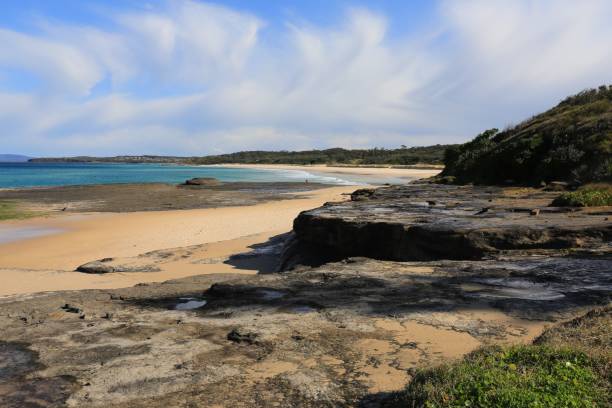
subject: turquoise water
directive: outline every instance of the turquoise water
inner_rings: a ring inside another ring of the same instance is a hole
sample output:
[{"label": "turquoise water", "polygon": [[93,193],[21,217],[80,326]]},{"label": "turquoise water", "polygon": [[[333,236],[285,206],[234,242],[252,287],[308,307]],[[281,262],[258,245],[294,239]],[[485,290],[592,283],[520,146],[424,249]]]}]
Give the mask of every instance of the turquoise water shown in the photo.
[{"label": "turquoise water", "polygon": [[314,174],[300,170],[278,170],[212,167],[168,165],[164,164],[126,164],[104,163],[0,163],[0,188],[15,188],[53,186],[99,184],[136,183],[143,183],[156,182],[177,184],[194,177],[211,177],[227,182],[300,182],[305,180],[327,184],[346,185],[355,183],[341,178]]}]

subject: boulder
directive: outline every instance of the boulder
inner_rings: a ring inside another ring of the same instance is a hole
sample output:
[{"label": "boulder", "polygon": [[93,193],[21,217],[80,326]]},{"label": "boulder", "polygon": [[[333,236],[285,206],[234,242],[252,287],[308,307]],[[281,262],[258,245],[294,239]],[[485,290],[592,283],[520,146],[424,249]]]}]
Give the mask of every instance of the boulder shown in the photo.
[{"label": "boulder", "polygon": [[203,177],[199,178],[193,178],[185,181],[184,185],[193,186],[217,186],[221,184],[219,180],[218,180],[214,178]]},{"label": "boulder", "polygon": [[77,267],[76,271],[84,273],[95,274],[103,274],[115,272],[115,268],[105,260],[100,260],[98,261],[94,261],[81,265]]}]

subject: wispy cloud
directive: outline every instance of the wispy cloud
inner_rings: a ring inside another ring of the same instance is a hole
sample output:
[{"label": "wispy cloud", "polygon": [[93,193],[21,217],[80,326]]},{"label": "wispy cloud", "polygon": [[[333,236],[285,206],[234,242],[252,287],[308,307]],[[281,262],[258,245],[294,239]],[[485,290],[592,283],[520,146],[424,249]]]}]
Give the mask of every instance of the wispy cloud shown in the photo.
[{"label": "wispy cloud", "polygon": [[394,19],[365,9],[349,9],[331,25],[320,26],[304,21],[286,21],[282,29],[274,28],[262,17],[217,5],[183,0],[140,11],[117,10],[105,16],[109,23],[103,27],[81,24],[41,21],[36,32],[20,32],[0,27],[0,121],[3,125],[2,149],[38,154],[95,154],[134,153],[202,154],[253,148],[292,148],[416,144],[461,141],[487,126],[502,126],[549,106],[564,95],[612,80],[612,48],[608,45],[612,34],[612,3],[605,1],[472,1],[439,3],[427,31],[409,31],[401,36],[390,34]]}]

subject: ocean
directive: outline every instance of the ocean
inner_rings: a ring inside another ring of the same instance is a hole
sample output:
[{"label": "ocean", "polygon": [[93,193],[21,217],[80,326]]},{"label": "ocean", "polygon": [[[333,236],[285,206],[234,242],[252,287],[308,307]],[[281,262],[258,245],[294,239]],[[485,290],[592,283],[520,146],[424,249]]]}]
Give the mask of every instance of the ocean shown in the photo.
[{"label": "ocean", "polygon": [[0,188],[16,188],[103,184],[132,183],[166,183],[177,184],[194,177],[212,177],[225,182],[293,182],[306,181],[334,185],[351,185],[359,183],[338,177],[314,174],[303,170],[259,169],[172,165],[168,164],[129,164],[107,163],[31,163],[0,163]]}]

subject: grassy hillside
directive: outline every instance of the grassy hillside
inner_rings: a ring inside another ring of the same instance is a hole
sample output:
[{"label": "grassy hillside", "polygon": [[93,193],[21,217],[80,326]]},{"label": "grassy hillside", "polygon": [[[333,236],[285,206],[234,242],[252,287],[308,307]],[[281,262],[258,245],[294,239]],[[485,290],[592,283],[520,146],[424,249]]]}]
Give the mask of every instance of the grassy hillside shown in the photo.
[{"label": "grassy hillside", "polygon": [[602,86],[597,89],[588,90],[567,98],[550,110],[533,117],[514,127],[500,132],[496,129],[487,130],[468,143],[447,149],[444,160],[446,167],[442,175],[447,182],[487,184],[538,184],[543,181],[565,181],[578,184],[596,181],[610,181],[612,177],[612,86]]}]

